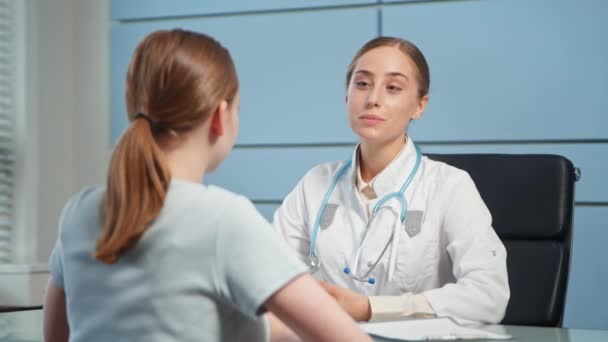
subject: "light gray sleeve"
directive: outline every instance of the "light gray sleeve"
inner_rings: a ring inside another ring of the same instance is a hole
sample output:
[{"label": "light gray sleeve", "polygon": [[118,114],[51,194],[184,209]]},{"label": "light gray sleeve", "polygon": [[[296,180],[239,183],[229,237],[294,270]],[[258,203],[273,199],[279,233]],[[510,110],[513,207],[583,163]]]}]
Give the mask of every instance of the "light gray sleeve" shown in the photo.
[{"label": "light gray sleeve", "polygon": [[49,269],[53,280],[56,285],[63,289],[64,288],[63,273],[63,252],[60,237],[58,237],[55,245],[51,254],[49,262]]},{"label": "light gray sleeve", "polygon": [[239,196],[223,213],[216,242],[216,249],[218,265],[217,274],[223,294],[230,301],[245,314],[252,317],[260,314],[267,299],[297,276],[307,271],[307,267],[301,262],[285,243],[280,236],[255,208],[251,201]]},{"label": "light gray sleeve", "polygon": [[53,280],[57,286],[64,288],[64,238],[70,238],[69,234],[66,234],[66,226],[69,222],[72,216],[78,211],[77,206],[80,201],[85,194],[96,188],[90,187],[84,189],[78,193],[73,195],[67,202],[63,208],[59,219],[56,243],[52,251],[49,261],[49,269]]},{"label": "light gray sleeve", "polygon": [[55,284],[63,289],[64,287],[64,268],[63,257],[62,234],[66,220],[72,210],[72,208],[79,198],[81,194],[79,193],[70,198],[62,210],[59,221],[56,242],[51,254],[49,261],[49,267],[50,273]]},{"label": "light gray sleeve", "polygon": [[291,193],[287,195],[282,204],[274,213],[273,224],[275,228],[282,236],[286,242],[295,252],[302,261],[306,262],[310,249],[309,224],[307,220],[307,211],[303,187],[304,179],[302,179],[296,186]]}]

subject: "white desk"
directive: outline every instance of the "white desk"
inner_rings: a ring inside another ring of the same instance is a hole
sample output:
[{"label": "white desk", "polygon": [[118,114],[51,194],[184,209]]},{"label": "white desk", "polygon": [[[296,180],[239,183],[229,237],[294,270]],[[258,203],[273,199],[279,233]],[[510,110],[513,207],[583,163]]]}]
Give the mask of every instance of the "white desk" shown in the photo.
[{"label": "white desk", "polygon": [[[524,342],[597,342],[608,341],[608,330],[592,330],[538,327],[490,325],[479,328],[495,332],[506,332],[514,337],[511,341]],[[32,310],[16,312],[0,313],[0,342],[43,342],[42,329],[42,310]],[[390,341],[384,339],[376,338],[375,341],[382,342]]]}]

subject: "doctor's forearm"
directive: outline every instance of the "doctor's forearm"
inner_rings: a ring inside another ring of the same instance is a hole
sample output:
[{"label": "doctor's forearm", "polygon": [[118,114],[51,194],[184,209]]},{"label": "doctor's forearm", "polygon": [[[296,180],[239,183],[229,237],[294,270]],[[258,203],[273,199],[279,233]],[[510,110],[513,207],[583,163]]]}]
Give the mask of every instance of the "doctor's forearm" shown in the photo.
[{"label": "doctor's forearm", "polygon": [[509,298],[509,293],[508,284],[503,286],[498,282],[487,284],[484,286],[463,279],[457,283],[448,284],[441,288],[426,291],[424,294],[439,316],[448,316],[475,322],[495,324],[500,322],[504,316]]}]

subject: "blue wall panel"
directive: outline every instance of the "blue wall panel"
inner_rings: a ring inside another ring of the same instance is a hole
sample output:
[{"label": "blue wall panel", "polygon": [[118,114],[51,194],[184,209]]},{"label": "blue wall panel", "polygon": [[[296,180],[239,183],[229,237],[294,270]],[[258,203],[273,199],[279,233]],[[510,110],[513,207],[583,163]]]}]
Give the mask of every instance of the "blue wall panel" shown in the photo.
[{"label": "blue wall panel", "polygon": [[[469,0],[380,0],[379,2],[384,4],[401,3],[405,3],[409,2],[414,3],[428,2],[437,1],[451,1],[455,2],[462,1],[471,1]],[[496,1],[494,0],[481,0],[484,1]],[[478,1],[480,0],[475,0]]]},{"label": "blue wall panel", "polygon": [[280,205],[280,203],[254,203],[258,211],[270,222],[272,222],[274,213],[278,208]]},{"label": "blue wall panel", "polygon": [[608,206],[598,207],[585,207],[577,206],[575,210],[573,245],[573,251],[566,304],[566,308],[564,320],[564,326],[568,327],[602,329],[608,329],[608,309],[606,293],[608,286],[608,269],[606,265],[606,247],[608,243]]},{"label": "blue wall panel", "polygon": [[339,6],[376,3],[376,0],[309,0],[305,1],[297,0],[258,0],[254,1],[246,0],[231,0],[227,1],[219,0],[183,0],[177,1],[155,0],[112,0],[111,5],[111,16],[113,20],[132,20],[181,16],[189,16],[236,12],[294,9],[303,9],[313,7]]},{"label": "blue wall panel", "polygon": [[[307,170],[319,163],[341,159],[350,158],[352,151],[351,147],[303,147],[299,148],[236,148],[216,172],[207,176],[206,183],[221,185],[256,200],[279,201],[292,189]],[[513,153],[558,154],[569,158],[582,172],[582,178],[576,185],[576,201],[581,202],[599,202],[608,203],[608,184],[605,179],[608,169],[608,144],[546,144],[512,145],[420,145],[424,153]]]},{"label": "blue wall panel", "polygon": [[427,2],[383,7],[383,35],[394,35],[409,39],[418,45],[428,59],[431,71],[431,101],[424,119],[419,126],[419,140],[432,141],[575,139],[608,139],[608,56],[608,47],[606,43],[608,1],[598,0],[575,1],[571,0],[506,0],[498,1]]},{"label": "blue wall panel", "polygon": [[287,195],[310,168],[320,163],[342,159],[350,158],[353,149],[346,147],[336,147],[310,148],[304,147],[302,148],[240,148],[234,150],[216,172],[207,176],[205,183],[220,185],[236,192],[241,193],[254,200],[273,201],[280,201]]},{"label": "blue wall panel", "polygon": [[274,14],[265,14],[237,17],[227,17],[134,23],[115,23],[112,27],[111,74],[111,138],[113,143],[127,125],[124,104],[124,79],[130,57],[137,43],[147,34],[156,29],[180,27],[207,33],[215,37],[230,49],[238,69],[241,83],[241,107],[240,115],[241,133],[237,142],[241,144],[280,143],[309,143],[343,141],[354,141],[353,135],[348,127],[344,103],[344,74],[352,56],[361,44],[375,35],[377,28],[377,9],[353,9],[349,10]]}]

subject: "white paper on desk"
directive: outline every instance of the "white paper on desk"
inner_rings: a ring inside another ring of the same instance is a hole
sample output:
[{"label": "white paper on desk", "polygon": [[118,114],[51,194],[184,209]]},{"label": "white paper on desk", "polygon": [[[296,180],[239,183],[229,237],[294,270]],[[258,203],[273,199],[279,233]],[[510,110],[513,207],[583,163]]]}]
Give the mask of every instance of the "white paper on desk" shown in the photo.
[{"label": "white paper on desk", "polygon": [[441,340],[482,339],[487,339],[506,340],[511,338],[510,335],[487,332],[479,329],[467,328],[458,325],[452,320],[448,318],[436,318],[432,319],[423,319],[396,321],[369,323],[360,323],[361,328],[369,334],[380,337],[399,340],[410,341]]}]

